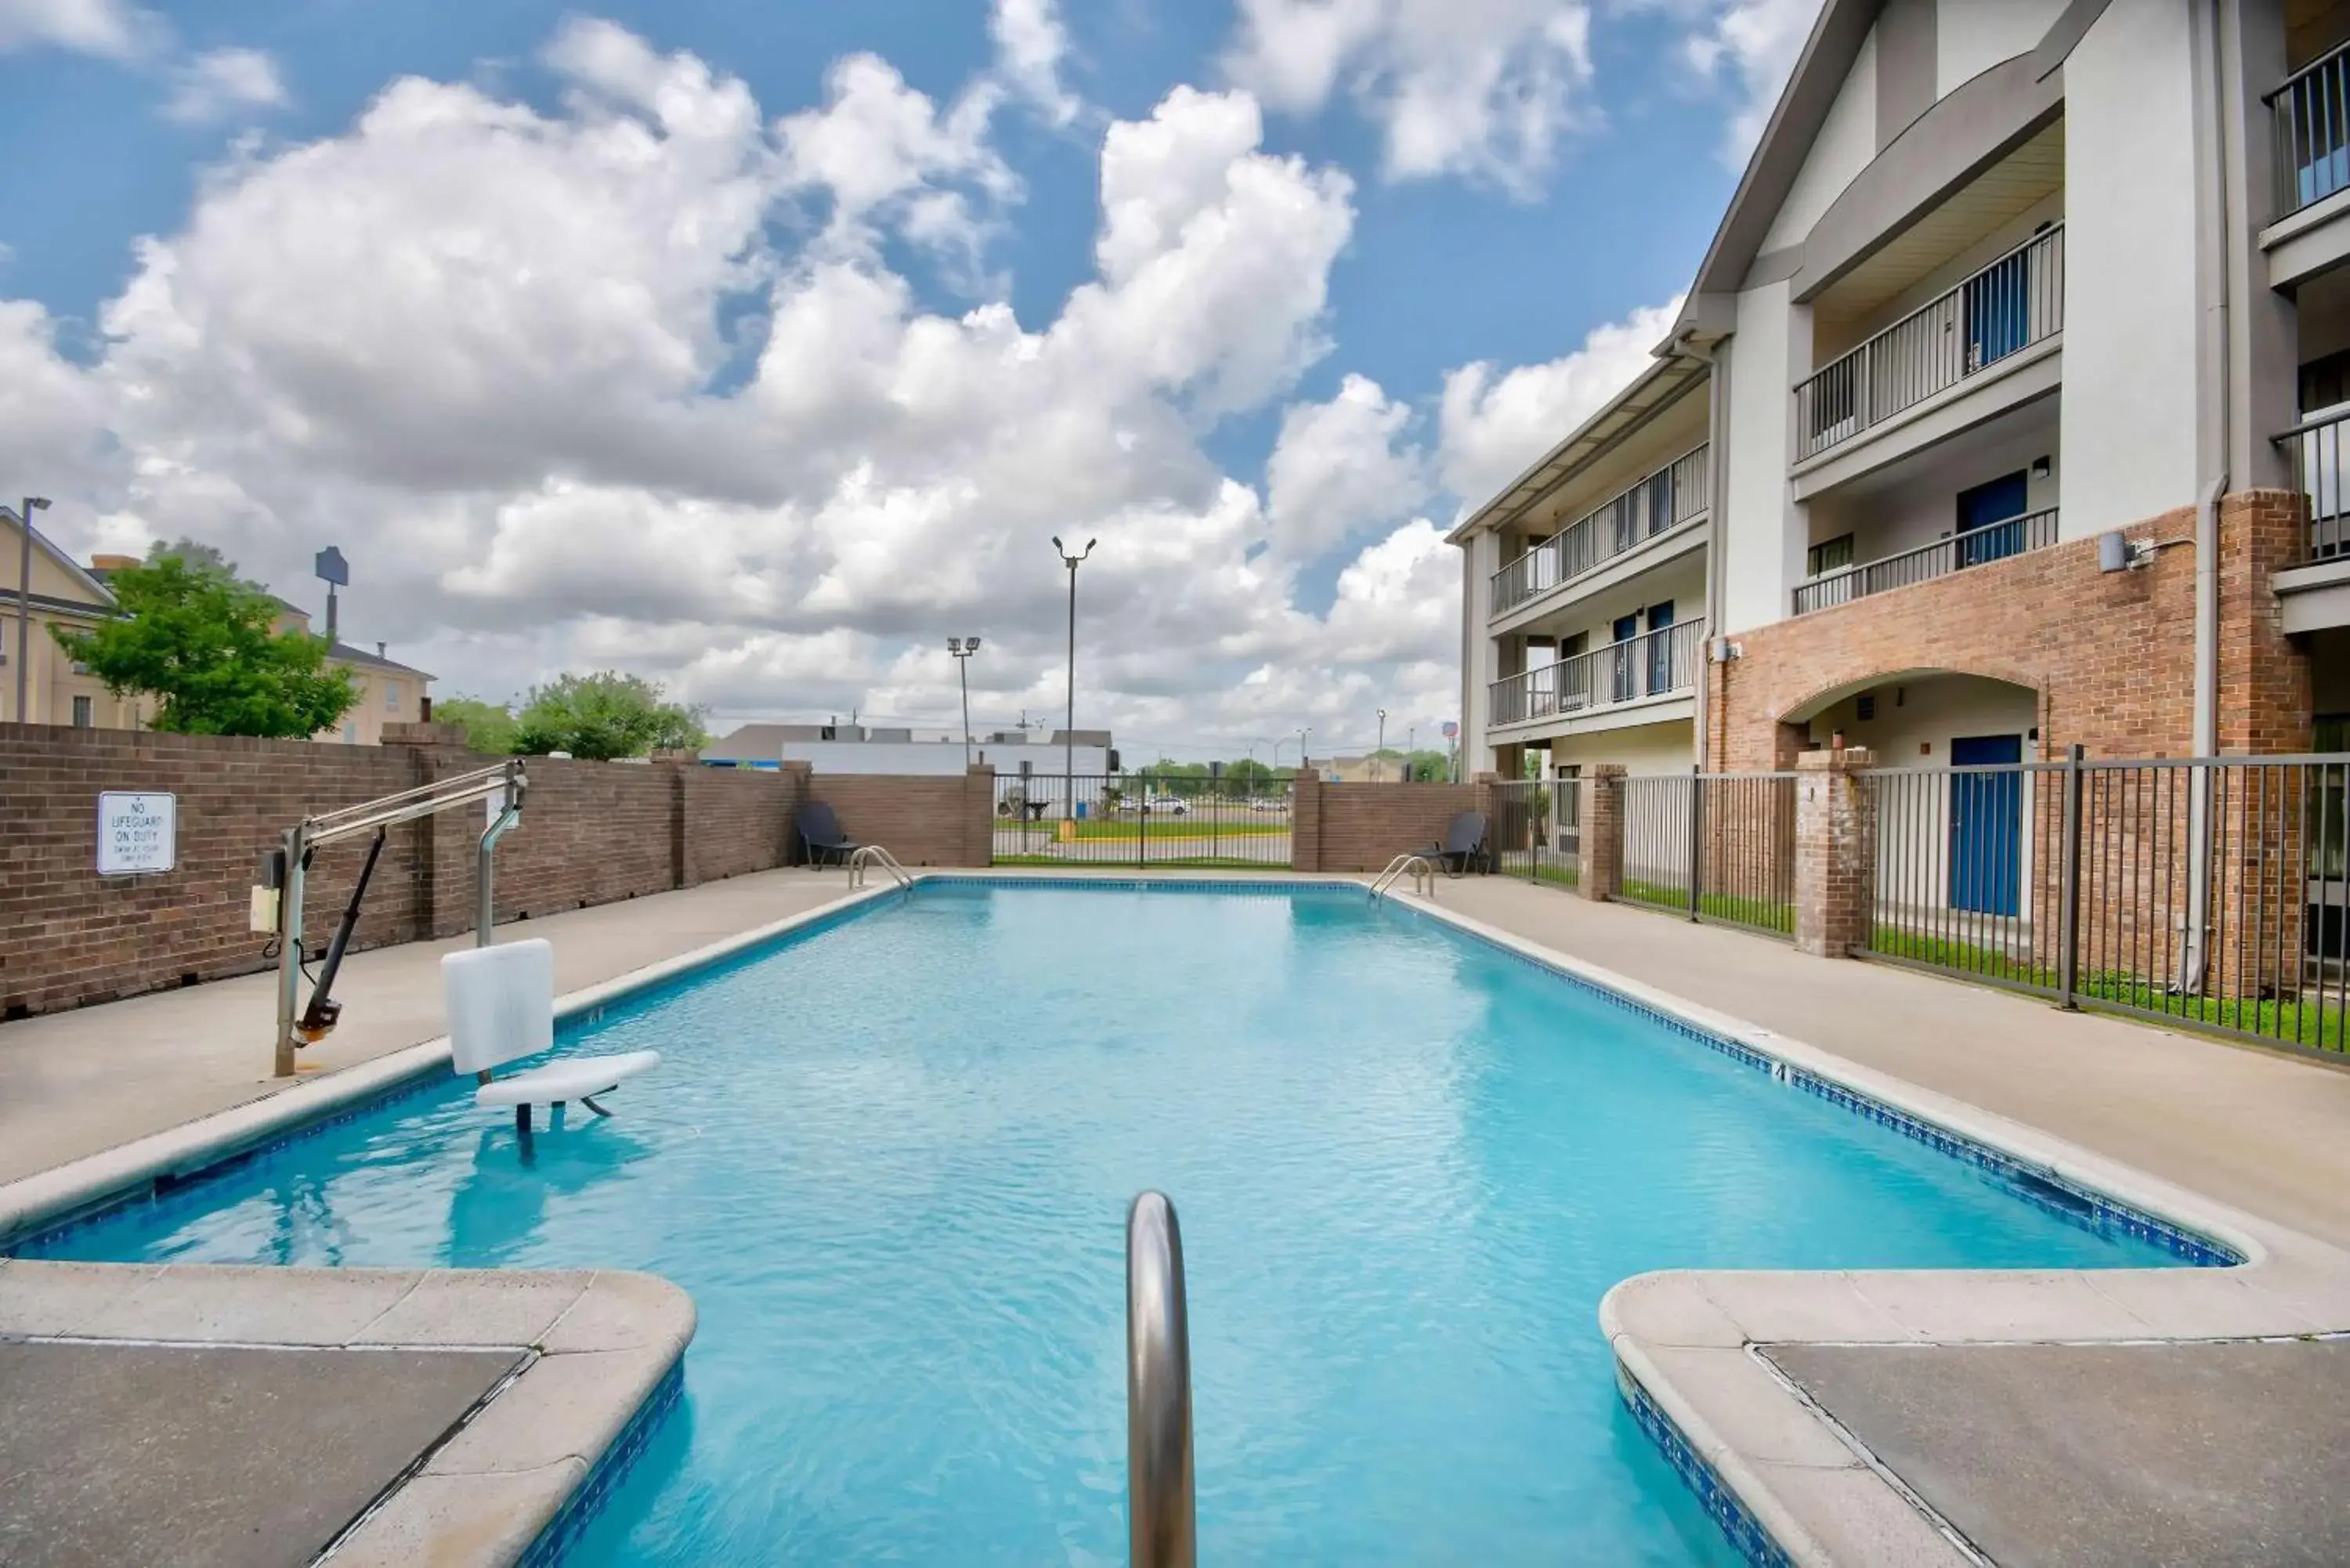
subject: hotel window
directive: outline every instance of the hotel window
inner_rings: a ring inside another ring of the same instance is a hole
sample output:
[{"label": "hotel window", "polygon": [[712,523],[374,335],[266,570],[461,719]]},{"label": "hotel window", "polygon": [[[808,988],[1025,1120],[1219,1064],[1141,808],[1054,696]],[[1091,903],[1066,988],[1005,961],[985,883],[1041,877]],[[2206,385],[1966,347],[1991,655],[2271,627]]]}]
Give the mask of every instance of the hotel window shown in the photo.
[{"label": "hotel window", "polygon": [[76,728],[91,728],[94,724],[94,706],[92,697],[78,694],[72,699],[72,726]]},{"label": "hotel window", "polygon": [[1807,576],[1815,578],[1828,572],[1849,567],[1854,561],[1854,535],[1848,533],[1809,547],[1807,554]]},{"label": "hotel window", "polygon": [[386,683],[386,701],[385,705],[387,711],[397,711],[400,708],[401,697],[401,684],[394,680]]}]

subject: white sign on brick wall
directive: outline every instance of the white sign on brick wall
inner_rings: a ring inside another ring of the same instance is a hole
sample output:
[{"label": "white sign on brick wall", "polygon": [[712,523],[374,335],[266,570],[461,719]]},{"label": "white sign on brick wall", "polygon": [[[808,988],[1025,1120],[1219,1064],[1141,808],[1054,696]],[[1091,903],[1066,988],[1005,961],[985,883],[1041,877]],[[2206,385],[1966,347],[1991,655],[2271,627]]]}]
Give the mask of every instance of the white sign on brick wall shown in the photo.
[{"label": "white sign on brick wall", "polygon": [[171,871],[176,864],[176,796],[167,793],[104,792],[99,794],[97,869],[101,877]]}]

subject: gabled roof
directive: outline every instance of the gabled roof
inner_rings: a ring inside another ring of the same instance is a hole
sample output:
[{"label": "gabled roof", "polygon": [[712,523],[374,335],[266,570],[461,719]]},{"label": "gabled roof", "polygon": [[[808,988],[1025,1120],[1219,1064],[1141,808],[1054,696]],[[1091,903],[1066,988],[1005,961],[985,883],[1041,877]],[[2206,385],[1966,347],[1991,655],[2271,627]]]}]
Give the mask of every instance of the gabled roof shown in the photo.
[{"label": "gabled roof", "polygon": [[[6,522],[9,526],[26,528],[29,533],[35,548],[67,573],[69,578],[90,593],[88,607],[109,610],[117,608],[117,599],[102,580],[71,556],[44,535],[37,527],[32,527],[17,515],[15,507],[9,507]],[[44,597],[35,594],[36,600]]]},{"label": "gabled roof", "polygon": [[1716,300],[1737,293],[1790,192],[1882,7],[1885,0],[1825,0],[1719,225],[1667,343],[1721,334],[1721,307]]},{"label": "gabled roof", "polygon": [[1447,537],[1456,544],[1519,514],[1563,485],[1590,462],[1640,430],[1709,373],[1709,367],[1700,358],[1661,351],[1659,356],[1630,383],[1510,483],[1457,525]]}]

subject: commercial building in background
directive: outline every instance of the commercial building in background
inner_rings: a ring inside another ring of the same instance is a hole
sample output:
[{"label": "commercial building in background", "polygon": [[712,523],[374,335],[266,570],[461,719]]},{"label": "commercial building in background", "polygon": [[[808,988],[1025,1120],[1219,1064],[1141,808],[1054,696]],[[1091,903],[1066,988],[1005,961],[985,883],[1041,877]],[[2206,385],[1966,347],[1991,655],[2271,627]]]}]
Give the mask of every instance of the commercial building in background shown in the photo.
[{"label": "commercial building in background", "polygon": [[1617,763],[1635,774],[1773,769],[1836,733],[1895,766],[1980,763],[2053,756],[2078,742],[2095,757],[2291,752],[2340,744],[2350,707],[2350,524],[2343,434],[2350,421],[2350,7],[2300,0],[1827,0],[1666,339],[1642,375],[1455,529],[1464,565],[1464,760],[1510,777]]},{"label": "commercial building in background", "polygon": [[[388,658],[386,642],[378,642],[374,653],[338,639],[331,642],[327,661],[352,670],[359,699],[337,724],[312,738],[354,744],[380,744],[385,724],[420,722],[430,715],[430,684],[436,677]],[[278,628],[314,631],[308,612],[279,597],[282,612]]]},{"label": "commercial building in background", "polygon": [[[873,726],[855,724],[750,723],[702,749],[703,762],[741,766],[779,766],[785,761],[806,762],[826,774],[956,775],[967,768],[964,743],[958,734]],[[1080,777],[1097,777],[1109,772],[1112,740],[1108,731],[1081,730],[1072,732],[1015,730],[991,733],[972,742],[969,763],[993,764],[1000,779],[1021,773],[1024,762],[1033,774],[1073,773]]]},{"label": "commercial building in background", "polygon": [[[34,529],[27,596],[20,602],[16,577],[24,555],[25,531],[12,511],[0,520],[0,569],[10,577],[9,591],[0,597],[0,710],[9,722],[116,729],[139,728],[144,721],[140,698],[113,696],[88,669],[70,659],[56,641],[51,628],[85,632],[119,613],[118,602],[101,579]],[[17,712],[20,610],[22,614],[25,711]]]}]

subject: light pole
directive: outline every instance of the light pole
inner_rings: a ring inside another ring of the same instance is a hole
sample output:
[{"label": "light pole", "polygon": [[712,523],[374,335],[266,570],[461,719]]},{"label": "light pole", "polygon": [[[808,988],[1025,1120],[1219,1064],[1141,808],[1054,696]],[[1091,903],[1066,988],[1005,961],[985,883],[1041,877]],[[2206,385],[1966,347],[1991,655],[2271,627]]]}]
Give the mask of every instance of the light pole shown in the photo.
[{"label": "light pole", "polygon": [[1054,536],[1052,543],[1068,572],[1068,635],[1066,713],[1065,732],[1065,816],[1074,820],[1074,666],[1076,596],[1077,567],[1091,556],[1098,539],[1089,539],[1083,553],[1072,556],[1058,536]]},{"label": "light pole", "polygon": [[1384,753],[1384,725],[1388,711],[1383,708],[1377,710],[1378,724],[1378,743],[1375,749],[1373,762],[1373,775],[1375,781],[1383,782]]},{"label": "light pole", "polygon": [[949,637],[948,647],[956,662],[961,680],[962,695],[963,743],[967,773],[971,765],[972,739],[970,723],[968,695],[967,661],[980,648],[981,639],[974,636],[967,639]]},{"label": "light pole", "polygon": [[1301,726],[1296,732],[1299,748],[1298,770],[1302,773],[1306,763],[1306,737],[1310,731],[1310,726]]},{"label": "light pole", "polygon": [[16,719],[20,727],[28,724],[29,587],[34,527],[31,515],[36,511],[47,510],[52,503],[46,497],[27,496],[22,499],[20,511],[15,515],[22,529],[19,582],[17,598],[18,619],[16,647]]},{"label": "light pole", "polygon": [[1408,738],[1404,782],[1413,782],[1413,759],[1416,754],[1416,724],[1408,727]]}]

